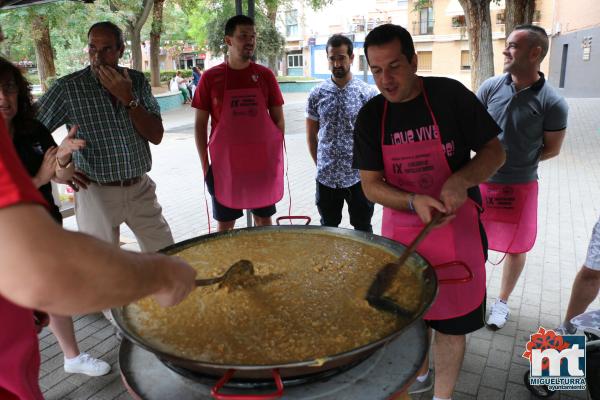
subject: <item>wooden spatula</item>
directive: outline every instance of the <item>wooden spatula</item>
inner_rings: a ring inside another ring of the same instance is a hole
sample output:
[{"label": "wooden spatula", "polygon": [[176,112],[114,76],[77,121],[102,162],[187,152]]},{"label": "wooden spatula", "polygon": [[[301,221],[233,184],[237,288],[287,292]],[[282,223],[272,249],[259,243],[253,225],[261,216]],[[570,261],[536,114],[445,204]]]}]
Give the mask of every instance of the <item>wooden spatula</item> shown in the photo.
[{"label": "wooden spatula", "polygon": [[422,241],[436,224],[440,221],[444,214],[437,212],[432,217],[431,221],[425,226],[413,241],[409,245],[395,262],[388,263],[381,268],[376,275],[367,292],[366,298],[370,305],[375,308],[396,314],[400,316],[407,317],[411,316],[412,312],[406,310],[389,297],[384,295],[389,288],[395,277],[398,271],[404,264]]}]

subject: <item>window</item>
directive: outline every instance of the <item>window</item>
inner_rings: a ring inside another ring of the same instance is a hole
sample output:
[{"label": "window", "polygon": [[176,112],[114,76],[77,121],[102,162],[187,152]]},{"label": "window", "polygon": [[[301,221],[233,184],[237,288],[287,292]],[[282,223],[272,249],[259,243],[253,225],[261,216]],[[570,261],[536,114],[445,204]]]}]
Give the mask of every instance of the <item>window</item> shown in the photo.
[{"label": "window", "polygon": [[359,58],[359,70],[362,71],[368,71],[369,68],[368,65],[365,55],[360,55]]},{"label": "window", "polygon": [[466,26],[466,22],[464,14],[459,16],[456,16],[452,17],[452,27],[462,27]]},{"label": "window", "polygon": [[468,50],[462,50],[461,53],[461,60],[460,69],[463,70],[469,70],[471,69],[470,60],[470,54]]},{"label": "window", "polygon": [[421,71],[431,71],[432,69],[432,52],[430,51],[419,51],[417,52],[418,62],[418,70]]},{"label": "window", "polygon": [[433,11],[432,7],[427,7],[419,10],[419,22],[420,20],[419,33],[420,35],[433,34],[433,28],[434,22],[433,15]]},{"label": "window", "polygon": [[505,12],[503,11],[496,13],[496,24],[505,24]]},{"label": "window", "polygon": [[408,4],[408,0],[397,0],[397,6],[400,8],[407,8]]},{"label": "window", "polygon": [[303,67],[303,55],[301,54],[288,54],[288,65],[287,63],[288,68],[299,68]]},{"label": "window", "polygon": [[299,32],[298,27],[298,19],[297,14],[298,14],[297,10],[289,10],[291,11],[286,11],[285,15],[286,35],[287,36],[297,36]]}]

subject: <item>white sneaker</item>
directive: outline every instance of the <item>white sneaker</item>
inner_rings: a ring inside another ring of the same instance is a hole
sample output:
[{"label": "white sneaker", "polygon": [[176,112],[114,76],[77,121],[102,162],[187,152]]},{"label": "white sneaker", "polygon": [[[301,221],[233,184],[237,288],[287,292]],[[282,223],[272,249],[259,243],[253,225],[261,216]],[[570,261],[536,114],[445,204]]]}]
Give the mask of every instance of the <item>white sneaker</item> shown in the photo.
[{"label": "white sneaker", "polygon": [[491,306],[490,313],[486,324],[497,329],[501,329],[505,324],[509,318],[510,312],[509,307],[504,303],[498,300]]},{"label": "white sneaker", "polygon": [[68,373],[81,373],[90,376],[100,376],[108,374],[110,372],[111,368],[109,364],[101,360],[92,357],[86,353],[81,353],[76,358],[64,360],[64,370]]},{"label": "white sneaker", "polygon": [[429,368],[427,377],[424,381],[420,382],[417,380],[415,380],[408,390],[408,394],[416,394],[425,392],[430,391],[433,387],[434,383],[433,370]]}]

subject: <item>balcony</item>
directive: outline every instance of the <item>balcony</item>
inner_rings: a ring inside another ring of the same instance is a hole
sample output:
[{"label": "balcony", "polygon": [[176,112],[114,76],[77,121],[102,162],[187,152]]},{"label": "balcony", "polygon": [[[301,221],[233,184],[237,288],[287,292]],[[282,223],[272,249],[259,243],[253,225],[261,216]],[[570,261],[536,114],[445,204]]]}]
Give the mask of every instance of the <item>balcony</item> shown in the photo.
[{"label": "balcony", "polygon": [[411,32],[413,36],[426,35],[433,35],[434,33],[434,20],[432,19],[427,20],[429,21],[413,21],[412,24],[412,32]]}]

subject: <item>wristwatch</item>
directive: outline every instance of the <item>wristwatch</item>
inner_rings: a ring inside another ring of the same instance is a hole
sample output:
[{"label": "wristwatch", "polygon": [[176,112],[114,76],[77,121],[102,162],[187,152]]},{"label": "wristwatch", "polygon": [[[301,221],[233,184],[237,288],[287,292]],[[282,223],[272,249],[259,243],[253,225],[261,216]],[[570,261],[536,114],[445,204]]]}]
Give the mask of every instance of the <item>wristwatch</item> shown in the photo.
[{"label": "wristwatch", "polygon": [[124,106],[125,108],[125,109],[129,110],[137,108],[139,105],[140,104],[138,99],[136,98],[135,98],[129,102],[129,103]]}]

